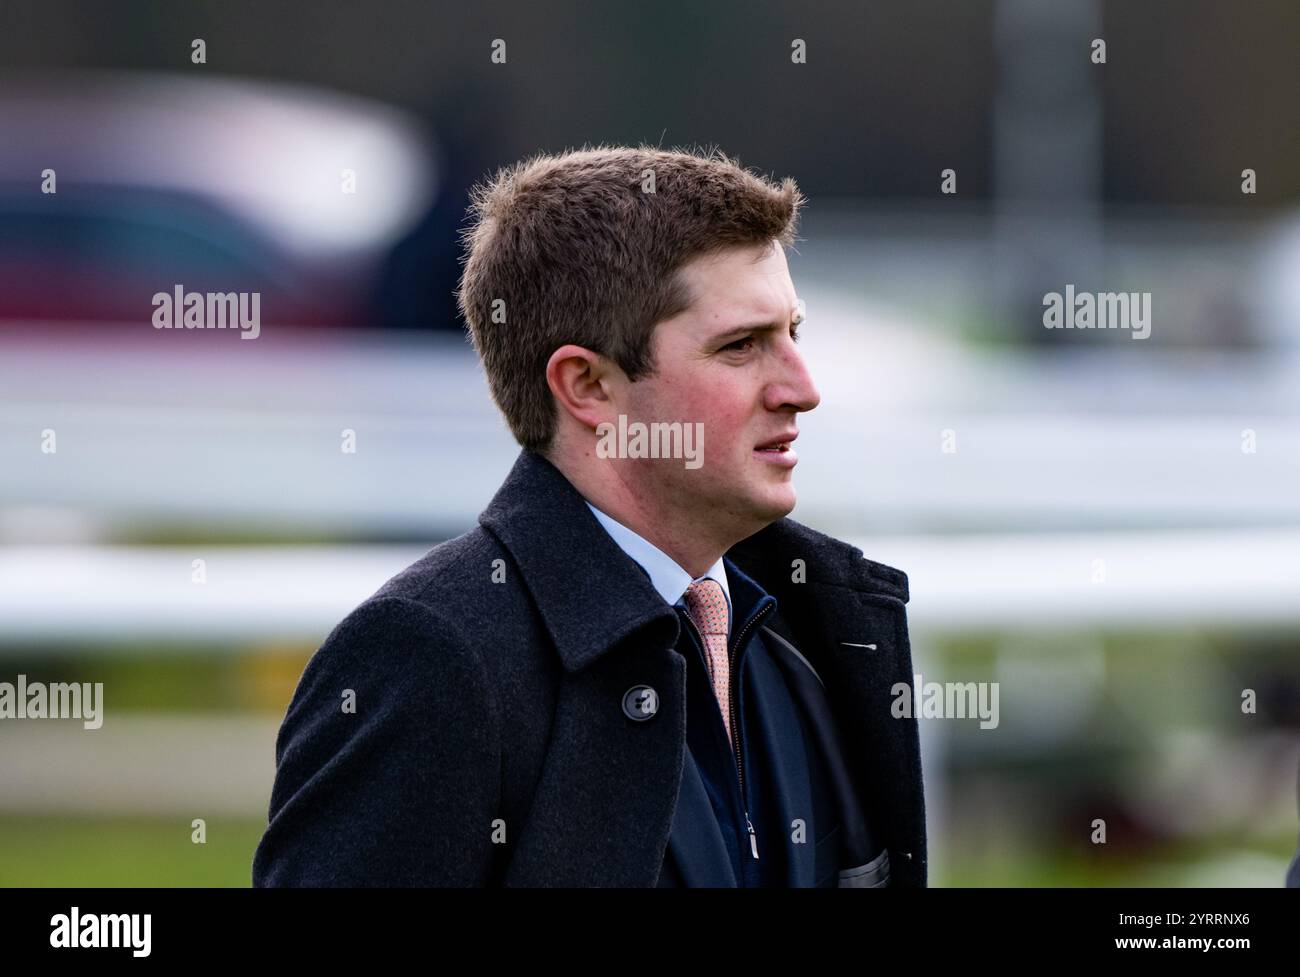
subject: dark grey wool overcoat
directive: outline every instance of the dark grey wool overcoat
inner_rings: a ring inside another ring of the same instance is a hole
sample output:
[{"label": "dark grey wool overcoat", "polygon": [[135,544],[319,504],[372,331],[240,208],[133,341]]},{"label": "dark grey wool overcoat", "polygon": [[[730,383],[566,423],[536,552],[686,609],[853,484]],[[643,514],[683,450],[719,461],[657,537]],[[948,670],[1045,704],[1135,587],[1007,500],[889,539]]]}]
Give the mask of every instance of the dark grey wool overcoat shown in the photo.
[{"label": "dark grey wool overcoat", "polygon": [[[252,860],[256,886],[655,886],[659,880],[682,781],[686,735],[686,661],[676,649],[681,619],[598,523],[570,482],[546,458],[525,449],[473,530],[435,547],[347,615],[312,657],[297,686],[278,736],[268,827]],[[825,686],[858,798],[871,817],[875,841],[888,852],[889,886],[926,886],[927,856],[922,775],[916,719],[894,717],[892,686],[914,681],[905,610],[909,588],[905,573],[865,558],[860,550],[784,517],[732,548],[726,557],[778,601],[782,620]],[[624,710],[625,695],[639,685],[658,690],[658,710],[652,721],[634,722]]]}]

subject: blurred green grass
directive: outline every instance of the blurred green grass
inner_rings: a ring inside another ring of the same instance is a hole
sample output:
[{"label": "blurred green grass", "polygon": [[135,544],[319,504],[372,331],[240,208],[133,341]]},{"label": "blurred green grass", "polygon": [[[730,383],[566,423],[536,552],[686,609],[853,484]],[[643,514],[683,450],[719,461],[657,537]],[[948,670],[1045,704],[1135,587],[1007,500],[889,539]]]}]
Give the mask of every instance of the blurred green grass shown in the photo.
[{"label": "blurred green grass", "polygon": [[1089,852],[1086,847],[1071,851],[1028,848],[1014,854],[1003,848],[976,854],[956,854],[948,864],[932,868],[931,885],[956,888],[1047,887],[1071,888],[1192,887],[1216,886],[1281,888],[1296,842],[1294,830],[1250,839],[1233,836],[1211,836],[1186,842],[1155,845],[1143,851]]},{"label": "blurred green grass", "polygon": [[250,887],[252,858],[265,827],[264,819],[206,819],[206,843],[192,843],[190,819],[183,816],[168,818],[0,815],[0,887]]},{"label": "blurred green grass", "polygon": [[[207,844],[192,844],[188,819],[0,815],[0,887],[250,887],[251,862],[265,823],[255,819],[215,819],[208,822]],[[1242,866],[1231,875],[1237,884],[1281,887],[1295,836],[1288,834],[1269,838],[1267,844],[1242,849],[1239,839],[1215,839],[1213,843],[1169,846],[1131,858],[1115,854],[1102,858],[1047,851],[1012,853],[1004,850],[975,857],[959,856],[946,865],[932,865],[932,885],[947,887],[1161,887],[1193,884],[1207,868],[1239,861]]]}]

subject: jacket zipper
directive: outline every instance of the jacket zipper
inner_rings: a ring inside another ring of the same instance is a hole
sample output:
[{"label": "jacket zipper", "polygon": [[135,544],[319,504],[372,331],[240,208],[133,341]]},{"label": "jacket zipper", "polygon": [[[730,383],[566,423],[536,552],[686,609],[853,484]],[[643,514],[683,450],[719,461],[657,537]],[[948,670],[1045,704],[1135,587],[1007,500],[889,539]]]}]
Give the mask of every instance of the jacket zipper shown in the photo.
[{"label": "jacket zipper", "polygon": [[[769,603],[750,618],[738,634],[728,653],[729,711],[730,727],[733,732],[733,743],[740,791],[752,856],[755,860],[759,858],[755,831],[747,807],[744,785],[743,758],[740,727],[737,721],[736,711],[737,669],[735,668],[736,654],[749,630],[776,605]],[[690,622],[702,650],[704,642],[688,613],[685,618]]]}]

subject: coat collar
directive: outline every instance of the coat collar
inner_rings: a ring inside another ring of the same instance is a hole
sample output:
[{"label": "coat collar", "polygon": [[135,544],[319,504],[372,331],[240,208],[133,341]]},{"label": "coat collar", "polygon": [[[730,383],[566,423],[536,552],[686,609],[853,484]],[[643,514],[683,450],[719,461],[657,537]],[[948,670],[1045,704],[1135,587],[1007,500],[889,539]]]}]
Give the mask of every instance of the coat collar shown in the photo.
[{"label": "coat collar", "polygon": [[659,595],[644,572],[619,547],[594,517],[581,494],[547,458],[525,448],[478,521],[508,549],[552,638],[565,670],[571,673],[582,670],[630,636],[646,628],[656,632],[664,646],[675,643],[680,625],[675,611]]},{"label": "coat collar", "polygon": [[[524,448],[498,491],[478,519],[511,554],[549,632],[567,672],[579,672],[632,635],[646,629],[663,647],[675,644],[680,626],[676,612],[664,602],[642,570],[624,553],[594,517],[581,494],[547,458]],[[802,594],[791,589],[797,560],[802,560],[803,579],[808,583],[836,586],[907,600],[907,578],[902,572],[866,559],[858,549],[784,517],[733,547],[725,556],[764,592],[772,594],[784,605],[786,593],[794,604]]]}]

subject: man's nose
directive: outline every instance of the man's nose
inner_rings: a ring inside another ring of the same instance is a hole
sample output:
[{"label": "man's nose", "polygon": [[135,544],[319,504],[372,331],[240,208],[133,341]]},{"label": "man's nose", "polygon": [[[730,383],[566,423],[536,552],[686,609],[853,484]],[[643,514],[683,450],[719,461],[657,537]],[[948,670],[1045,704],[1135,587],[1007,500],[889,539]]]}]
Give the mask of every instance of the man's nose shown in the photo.
[{"label": "man's nose", "polygon": [[820,404],[820,394],[803,357],[798,350],[791,345],[780,358],[777,378],[768,386],[766,407],[771,410],[794,409],[798,411],[810,411]]}]

